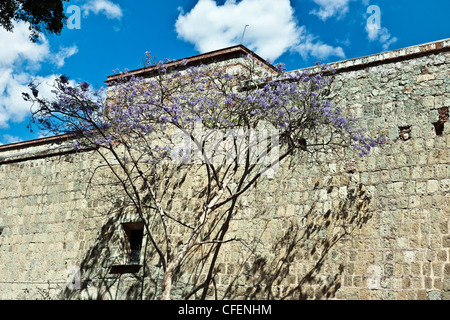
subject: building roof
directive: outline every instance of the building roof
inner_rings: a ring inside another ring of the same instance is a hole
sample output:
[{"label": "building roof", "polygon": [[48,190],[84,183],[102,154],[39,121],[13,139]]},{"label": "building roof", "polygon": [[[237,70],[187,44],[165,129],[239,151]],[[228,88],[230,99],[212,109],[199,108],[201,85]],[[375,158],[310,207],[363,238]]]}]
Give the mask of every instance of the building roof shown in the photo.
[{"label": "building roof", "polygon": [[[250,55],[261,62],[264,65],[271,71],[278,74],[278,71],[272,64],[265,60],[249,49],[242,45],[237,45],[230,47],[221,49],[209,52],[196,55],[189,57],[168,62],[165,64],[169,67],[178,65],[183,60],[187,61],[187,66],[193,66],[203,64],[211,63],[211,62],[229,59]],[[137,76],[144,77],[152,75],[157,69],[156,66],[147,67],[133,70],[128,73]],[[107,77],[106,83],[123,77],[123,74],[115,74]]]}]

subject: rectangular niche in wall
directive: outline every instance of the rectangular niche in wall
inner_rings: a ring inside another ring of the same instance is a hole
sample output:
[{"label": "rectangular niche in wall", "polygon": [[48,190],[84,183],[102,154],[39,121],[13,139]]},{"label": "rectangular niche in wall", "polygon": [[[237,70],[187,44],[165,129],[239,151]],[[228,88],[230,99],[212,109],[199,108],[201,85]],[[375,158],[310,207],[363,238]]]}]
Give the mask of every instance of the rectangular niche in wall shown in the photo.
[{"label": "rectangular niche in wall", "polygon": [[444,124],[448,121],[449,117],[449,108],[447,107],[443,107],[439,109],[438,110],[439,116],[439,120],[433,124],[435,128],[435,131],[437,136],[441,136],[443,134],[444,130]]},{"label": "rectangular niche in wall", "polygon": [[401,126],[403,127],[399,127],[399,139],[405,141],[411,139],[411,126]]},{"label": "rectangular niche in wall", "polygon": [[110,273],[135,273],[139,271],[141,267],[141,256],[143,236],[144,226],[143,222],[127,222],[121,224],[125,234],[126,234],[127,252],[125,253],[127,256],[126,263],[123,265],[115,265],[111,267]]}]

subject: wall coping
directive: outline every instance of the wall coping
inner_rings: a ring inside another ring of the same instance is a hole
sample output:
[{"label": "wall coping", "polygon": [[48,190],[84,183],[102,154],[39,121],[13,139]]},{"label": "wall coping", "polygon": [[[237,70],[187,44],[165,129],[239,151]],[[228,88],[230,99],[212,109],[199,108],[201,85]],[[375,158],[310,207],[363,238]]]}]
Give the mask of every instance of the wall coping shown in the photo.
[{"label": "wall coping", "polygon": [[[74,149],[72,141],[75,135],[68,134],[42,138],[0,146],[0,165],[25,161],[67,154],[78,152]],[[94,148],[87,148],[82,150],[85,151],[91,150]]]},{"label": "wall coping", "polygon": [[[365,56],[329,63],[336,71],[336,73],[346,72],[363,69],[373,66],[392,63],[417,58],[423,56],[444,52],[450,50],[450,38],[445,39],[398,49]],[[312,72],[319,71],[318,67],[315,66],[291,71],[289,72],[296,72],[302,70],[308,70]]]}]

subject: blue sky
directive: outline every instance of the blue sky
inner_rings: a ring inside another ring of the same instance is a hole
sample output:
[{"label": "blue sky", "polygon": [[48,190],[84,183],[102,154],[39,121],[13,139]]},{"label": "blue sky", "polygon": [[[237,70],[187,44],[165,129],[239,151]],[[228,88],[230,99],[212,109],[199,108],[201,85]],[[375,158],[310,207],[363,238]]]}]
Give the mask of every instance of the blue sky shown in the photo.
[{"label": "blue sky", "polygon": [[245,33],[242,43],[261,56],[275,63],[284,63],[289,71],[313,65],[316,61],[331,62],[363,56],[443,39],[450,37],[450,1],[446,0],[218,0],[168,0],[162,1],[126,0],[72,0],[64,6],[68,11],[70,4],[80,11],[79,20],[76,11],[67,12],[79,25],[80,29],[66,26],[60,36],[46,36],[37,44],[29,43],[27,25],[17,24],[12,34],[0,28],[0,144],[7,144],[40,137],[39,133],[30,133],[27,128],[30,106],[22,100],[21,94],[33,78],[42,83],[41,94],[50,96],[50,88],[46,85],[57,75],[66,74],[76,81],[86,81],[98,88],[104,85],[104,80],[116,69],[135,69],[141,67],[144,54],[148,50],[159,60],[166,58],[178,59],[240,43],[246,25]]}]

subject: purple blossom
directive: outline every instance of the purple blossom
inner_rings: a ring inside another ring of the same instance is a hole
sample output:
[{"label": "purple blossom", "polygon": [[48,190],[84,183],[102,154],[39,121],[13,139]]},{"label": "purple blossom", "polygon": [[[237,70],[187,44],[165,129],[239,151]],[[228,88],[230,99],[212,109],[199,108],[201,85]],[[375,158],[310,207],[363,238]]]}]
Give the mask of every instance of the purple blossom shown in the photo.
[{"label": "purple blossom", "polygon": [[281,63],[279,63],[275,65],[275,67],[278,71],[282,73],[286,71],[286,69],[285,64]]},{"label": "purple blossom", "polygon": [[65,76],[66,75],[61,75],[59,78],[61,82],[61,83],[66,84],[70,83],[69,82],[69,77]]},{"label": "purple blossom", "polygon": [[82,82],[80,85],[80,86],[83,91],[87,91],[89,88],[90,87],[89,83],[86,82]]}]

